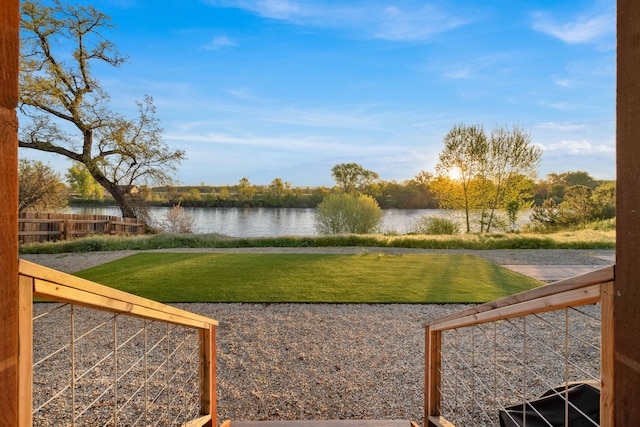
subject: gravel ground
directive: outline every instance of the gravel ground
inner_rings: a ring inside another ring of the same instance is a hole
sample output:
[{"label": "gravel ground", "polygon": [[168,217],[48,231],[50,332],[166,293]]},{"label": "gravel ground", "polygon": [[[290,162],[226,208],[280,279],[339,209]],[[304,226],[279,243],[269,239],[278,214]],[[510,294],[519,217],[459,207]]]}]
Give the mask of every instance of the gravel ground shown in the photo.
[{"label": "gravel ground", "polygon": [[[428,321],[467,307],[462,305],[230,304],[175,304],[181,308],[220,320],[217,336],[218,419],[249,420],[333,419],[408,419],[423,423],[424,325]],[[261,248],[236,250],[196,250],[205,252],[275,252],[342,253],[380,252],[399,253],[472,253],[498,264],[569,265],[606,265],[611,263],[597,256],[611,256],[615,251],[589,250],[519,250],[453,251],[410,250],[395,248],[338,248],[278,249]],[[72,272],[130,255],[135,251],[48,255],[23,255],[22,258],[68,272]],[[538,359],[541,371],[564,371],[547,362],[544,351]],[[580,349],[582,356],[596,365],[598,349]],[[475,363],[481,366],[490,364],[490,352],[476,355]],[[540,342],[549,342],[549,332],[541,329]],[[573,324],[585,331],[583,319]],[[117,332],[119,337],[128,336],[125,330]],[[48,346],[45,340],[39,347]]]}]

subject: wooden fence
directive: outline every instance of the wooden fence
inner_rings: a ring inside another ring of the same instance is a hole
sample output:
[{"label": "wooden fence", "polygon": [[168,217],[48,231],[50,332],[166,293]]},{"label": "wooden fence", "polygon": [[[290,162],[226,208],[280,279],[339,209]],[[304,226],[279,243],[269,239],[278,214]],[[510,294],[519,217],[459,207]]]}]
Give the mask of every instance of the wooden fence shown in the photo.
[{"label": "wooden fence", "polygon": [[67,240],[89,235],[110,234],[127,234],[132,235],[144,233],[144,223],[136,218],[124,218],[106,215],[88,215],[28,212],[19,214],[19,244],[25,244],[52,241]]}]

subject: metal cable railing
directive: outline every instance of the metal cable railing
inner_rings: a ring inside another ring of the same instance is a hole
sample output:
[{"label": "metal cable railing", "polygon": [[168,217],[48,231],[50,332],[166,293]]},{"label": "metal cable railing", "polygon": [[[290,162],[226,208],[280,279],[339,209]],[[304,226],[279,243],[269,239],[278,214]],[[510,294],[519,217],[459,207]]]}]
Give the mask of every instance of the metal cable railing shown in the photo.
[{"label": "metal cable railing", "polygon": [[[610,426],[612,421],[612,404],[611,397],[613,356],[611,343],[613,267],[604,269],[463,311],[432,322],[426,327],[425,426],[524,426],[528,425],[568,426],[578,418],[587,425]],[[595,403],[591,409],[580,401],[585,395]],[[581,398],[573,397],[582,392]]]},{"label": "metal cable railing", "polygon": [[[21,410],[29,417],[20,425],[51,426],[162,426],[181,425],[200,426],[215,420],[215,320],[131,295],[30,263],[21,261],[20,270],[22,290],[20,304],[23,314],[21,327],[30,339],[21,342],[24,357],[30,359],[30,363],[21,362],[22,374],[34,378]],[[32,296],[58,302],[32,302]]]},{"label": "metal cable railing", "polygon": [[[566,320],[568,316],[555,316],[556,312],[530,315],[522,319],[509,319],[489,324],[476,325],[449,331],[443,338],[441,375],[450,385],[442,395],[442,401],[455,400],[457,411],[449,407],[441,408],[441,414],[448,420],[457,425],[494,426],[497,420],[497,409],[505,411],[507,407],[533,399],[561,384],[581,380],[599,382],[599,345],[587,345],[588,351],[580,356],[570,353],[576,342],[580,343],[586,338],[568,330],[585,327],[579,319]],[[516,330],[517,337],[512,333],[498,333],[498,323],[503,323],[503,332]],[[599,329],[590,338],[599,344]],[[600,320],[590,317],[587,321],[599,324]],[[458,336],[472,336],[466,342]],[[576,412],[581,410],[570,404]],[[569,309],[559,310],[565,314]],[[545,417],[538,412],[541,419]]]}]

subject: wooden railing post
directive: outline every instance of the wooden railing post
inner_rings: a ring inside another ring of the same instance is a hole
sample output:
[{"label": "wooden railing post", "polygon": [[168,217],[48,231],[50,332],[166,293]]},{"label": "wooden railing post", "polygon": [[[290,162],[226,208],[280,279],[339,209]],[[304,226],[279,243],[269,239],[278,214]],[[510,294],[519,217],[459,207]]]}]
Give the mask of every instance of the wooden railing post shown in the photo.
[{"label": "wooden railing post", "polygon": [[211,415],[211,421],[204,425],[208,427],[217,427],[217,408],[216,377],[216,325],[211,324],[209,330],[200,330],[201,375],[200,376],[201,415]]},{"label": "wooden railing post", "polygon": [[431,417],[440,417],[441,381],[441,347],[442,333],[439,331],[433,331],[428,325],[425,328],[425,396],[424,409],[425,413],[424,426],[434,425],[429,421]]},{"label": "wooden railing post", "polygon": [[600,416],[600,426],[605,427],[612,427],[615,425],[614,398],[614,374],[615,356],[614,317],[614,282],[602,283],[601,290],[601,371]]},{"label": "wooden railing post", "polygon": [[61,225],[63,228],[62,240],[66,240],[65,241],[69,240],[69,221],[70,220],[66,219],[61,223]]},{"label": "wooden railing post", "polygon": [[19,281],[19,316],[18,320],[19,326],[19,348],[18,371],[19,390],[18,411],[19,426],[24,427],[31,426],[33,421],[32,413],[33,405],[33,294],[33,278],[24,276],[20,276]]},{"label": "wooden railing post", "polygon": [[16,113],[19,97],[19,86],[18,82],[19,62],[20,1],[16,0],[3,0],[0,4],[0,207],[0,327],[2,331],[0,338],[0,427],[15,427],[18,423],[19,380],[18,375],[19,340],[18,335],[19,327],[18,286],[18,121]]}]

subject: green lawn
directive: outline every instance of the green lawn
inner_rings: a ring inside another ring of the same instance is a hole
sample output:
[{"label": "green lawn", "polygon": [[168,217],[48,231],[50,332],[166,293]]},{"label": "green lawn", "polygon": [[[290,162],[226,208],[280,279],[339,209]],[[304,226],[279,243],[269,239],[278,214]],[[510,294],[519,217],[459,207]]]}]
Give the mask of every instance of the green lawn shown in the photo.
[{"label": "green lawn", "polygon": [[79,272],[77,276],[158,301],[167,302],[236,302],[269,303],[291,302],[302,303],[477,303],[489,301],[539,286],[540,282],[503,268],[472,255],[409,254],[403,255],[371,254],[355,255],[307,254],[229,254],[177,253],[142,253]]}]

